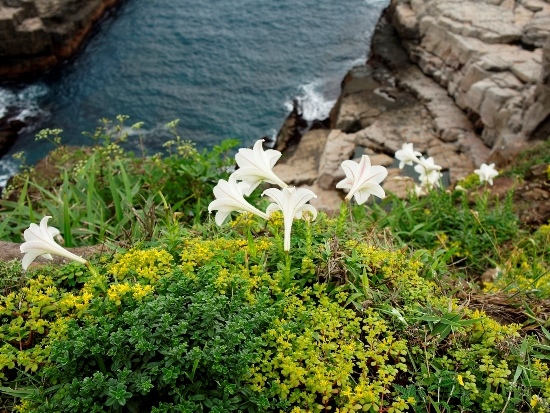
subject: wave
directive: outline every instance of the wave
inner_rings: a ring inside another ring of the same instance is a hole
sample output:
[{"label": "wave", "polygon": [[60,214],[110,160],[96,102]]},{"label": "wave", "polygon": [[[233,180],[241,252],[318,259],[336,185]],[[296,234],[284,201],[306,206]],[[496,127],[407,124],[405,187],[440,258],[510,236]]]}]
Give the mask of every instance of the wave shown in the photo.
[{"label": "wave", "polygon": [[42,98],[49,93],[48,87],[39,83],[16,89],[0,88],[0,118],[10,115],[10,120],[18,120],[24,122],[47,116],[47,112],[40,107]]},{"label": "wave", "polygon": [[19,163],[12,159],[4,158],[0,160],[0,189],[5,187],[9,178],[16,174],[19,170]]},{"label": "wave", "polygon": [[290,112],[293,108],[293,100],[295,99],[298,103],[302,111],[302,118],[307,121],[324,120],[329,116],[330,112],[336,101],[336,99],[327,98],[322,91],[324,85],[322,81],[317,80],[298,87],[300,91],[298,95],[292,100],[285,102],[286,109]]}]

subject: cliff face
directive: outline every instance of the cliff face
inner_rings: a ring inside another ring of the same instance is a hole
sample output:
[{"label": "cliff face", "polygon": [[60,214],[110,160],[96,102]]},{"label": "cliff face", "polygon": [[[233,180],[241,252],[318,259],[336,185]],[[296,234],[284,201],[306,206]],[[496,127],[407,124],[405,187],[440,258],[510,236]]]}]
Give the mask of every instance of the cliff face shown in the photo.
[{"label": "cliff face", "polygon": [[[501,166],[517,151],[535,139],[547,139],[550,135],[550,0],[392,0],[379,22],[373,36],[369,61],[365,65],[353,68],[343,80],[341,94],[331,113],[330,128],[323,134],[316,130],[304,134],[301,143],[276,166],[277,172],[296,185],[308,185],[319,195],[316,206],[330,211],[337,210],[342,194],[334,191],[334,184],[344,176],[339,163],[367,152],[374,163],[387,166],[390,172],[382,187],[403,196],[412,184],[393,163],[393,155],[404,143],[412,142],[416,149],[434,158],[445,170],[450,184],[469,174],[483,162],[494,161]],[[311,140],[322,146],[317,157],[311,156]]]},{"label": "cliff face", "polygon": [[102,17],[106,10],[118,3],[118,0],[0,0],[0,78],[14,78],[24,75],[40,72],[58,64],[72,55],[85,39],[96,21]]},{"label": "cliff face", "polygon": [[393,0],[391,6],[392,22],[399,34],[410,60],[445,89],[455,102],[475,124],[485,144],[492,148],[535,137],[546,138],[550,121],[549,87],[550,67],[550,1],[536,0]]}]

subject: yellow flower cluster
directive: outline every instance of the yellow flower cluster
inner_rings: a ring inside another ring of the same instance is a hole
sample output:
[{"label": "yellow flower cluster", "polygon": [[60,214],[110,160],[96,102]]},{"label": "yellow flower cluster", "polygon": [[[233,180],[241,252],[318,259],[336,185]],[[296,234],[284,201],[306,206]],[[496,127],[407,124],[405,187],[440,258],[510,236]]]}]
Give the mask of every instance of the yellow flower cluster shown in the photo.
[{"label": "yellow flower cluster", "polygon": [[49,354],[48,342],[62,336],[67,327],[68,321],[72,318],[79,318],[84,316],[94,295],[92,283],[88,282],[81,290],[69,293],[63,291],[56,287],[52,277],[40,274],[33,278],[29,279],[26,285],[19,290],[0,297],[0,315],[3,319],[0,329],[0,339],[4,344],[0,349],[0,382],[8,370],[18,369],[35,372],[47,359]]},{"label": "yellow flower cluster", "polygon": [[521,330],[521,325],[513,323],[505,325],[498,322],[487,316],[485,312],[478,310],[476,310],[468,317],[472,319],[482,319],[477,323],[473,324],[470,332],[472,341],[476,341],[479,340],[485,347],[492,347],[501,342],[520,337],[519,331]]},{"label": "yellow flower cluster", "polygon": [[412,260],[399,250],[386,250],[364,243],[360,243],[356,241],[349,241],[345,246],[354,252],[362,264],[369,268],[370,275],[378,275],[389,281],[391,286],[397,291],[399,291],[399,295],[408,302],[425,302],[430,297],[436,296],[439,288],[433,281],[429,281],[423,278],[418,274],[423,265],[420,261]]},{"label": "yellow flower cluster", "polygon": [[128,282],[123,283],[110,285],[107,294],[108,299],[113,302],[118,306],[122,305],[122,300],[126,297],[130,295],[134,299],[139,301],[144,297],[154,292],[154,287],[150,285],[135,284],[131,284],[132,283]]},{"label": "yellow flower cluster", "polygon": [[344,413],[358,411],[379,410],[382,406],[395,413],[405,411],[412,401],[398,398],[391,400],[390,390],[399,370],[405,371],[406,342],[395,338],[382,318],[369,309],[364,317],[358,317],[354,311],[346,309],[329,298],[322,287],[317,286],[314,290],[306,289],[300,296],[287,292],[283,317],[276,320],[263,337],[266,344],[260,354],[260,362],[252,367],[248,380],[253,390],[267,393],[269,397],[277,396],[289,403],[294,412],[319,412],[327,410]]},{"label": "yellow flower cluster", "polygon": [[192,239],[187,239],[182,242],[181,267],[183,271],[187,273],[192,272],[197,268],[202,266],[210,261],[214,259],[222,259],[228,264],[233,264],[237,261],[245,261],[244,254],[250,254],[253,250],[255,254],[262,253],[269,249],[271,245],[270,241],[262,238],[254,240],[254,245],[250,246],[246,240],[238,239],[234,240],[220,238],[212,240]]},{"label": "yellow flower cluster", "polygon": [[173,257],[167,251],[155,248],[145,250],[134,249],[127,252],[116,257],[114,262],[109,268],[109,273],[113,275],[117,281],[121,281],[127,279],[136,282],[140,282],[146,284],[153,284],[157,282],[159,278],[171,273]]}]

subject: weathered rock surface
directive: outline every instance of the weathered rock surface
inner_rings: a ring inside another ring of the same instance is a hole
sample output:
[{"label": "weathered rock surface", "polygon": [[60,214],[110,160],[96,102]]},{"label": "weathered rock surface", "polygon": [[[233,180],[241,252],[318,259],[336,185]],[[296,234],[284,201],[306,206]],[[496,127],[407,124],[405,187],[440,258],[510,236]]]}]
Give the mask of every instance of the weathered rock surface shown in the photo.
[{"label": "weathered rock surface", "polygon": [[92,29],[94,23],[104,15],[105,11],[117,4],[120,0],[0,0],[0,78],[12,78],[39,72],[52,67],[73,55]]},{"label": "weathered rock surface", "polygon": [[[307,183],[324,191],[334,191],[334,184],[344,176],[339,164],[365,151],[372,158],[374,154],[384,154],[391,157],[405,143],[409,142],[426,156],[432,156],[444,169],[451,185],[490,159],[504,166],[506,159],[536,139],[547,139],[550,135],[550,0],[393,0],[381,18],[373,36],[369,63],[351,69],[343,80],[341,94],[331,113],[327,144],[318,153],[319,160],[316,178],[312,167],[307,175]],[[413,186],[413,180],[389,164],[389,174],[382,186],[403,197]],[[291,165],[301,165],[301,153],[306,153],[313,165],[311,148],[303,152],[300,144],[293,152]],[[320,208],[335,212],[339,205],[331,204]],[[283,172],[289,177],[302,175],[291,170]],[[290,182],[298,185],[299,178]]]},{"label": "weathered rock surface", "polygon": [[475,124],[486,146],[495,150],[519,140],[528,140],[544,121],[548,115],[542,107],[546,103],[543,97],[548,86],[544,79],[543,61],[549,60],[550,48],[541,49],[550,37],[550,2],[540,0],[393,0],[390,7],[393,25],[397,30],[409,58],[418,65],[420,70],[441,85],[457,104]]}]

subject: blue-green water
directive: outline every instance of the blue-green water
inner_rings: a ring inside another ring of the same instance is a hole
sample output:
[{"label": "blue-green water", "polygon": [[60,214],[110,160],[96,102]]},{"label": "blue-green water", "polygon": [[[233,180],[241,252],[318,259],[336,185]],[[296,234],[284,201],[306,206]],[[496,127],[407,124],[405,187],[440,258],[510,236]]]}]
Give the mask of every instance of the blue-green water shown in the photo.
[{"label": "blue-green water", "polygon": [[[352,65],[365,60],[372,32],[382,10],[390,0],[349,0],[345,2],[330,0],[259,0],[207,1],[127,0],[119,9],[104,20],[79,54],[61,68],[30,84],[0,87],[0,115],[6,106],[19,106],[21,118],[35,117],[33,126],[24,131],[9,154],[24,150],[30,163],[37,162],[50,148],[47,144],[34,142],[34,136],[40,128],[63,128],[63,143],[80,145],[91,142],[81,131],[94,131],[100,118],[113,118],[118,114],[130,115],[129,124],[143,120],[146,148],[158,152],[169,136],[163,124],[176,118],[180,119],[179,132],[183,138],[195,141],[199,147],[208,147],[226,138],[237,137],[246,145],[265,135],[273,136],[289,111],[289,102],[296,96],[302,102],[306,119],[325,118],[338,94],[342,77]],[[0,182],[12,172],[15,165],[9,155],[0,160]]]}]

